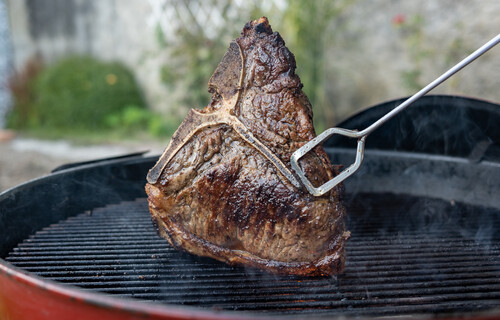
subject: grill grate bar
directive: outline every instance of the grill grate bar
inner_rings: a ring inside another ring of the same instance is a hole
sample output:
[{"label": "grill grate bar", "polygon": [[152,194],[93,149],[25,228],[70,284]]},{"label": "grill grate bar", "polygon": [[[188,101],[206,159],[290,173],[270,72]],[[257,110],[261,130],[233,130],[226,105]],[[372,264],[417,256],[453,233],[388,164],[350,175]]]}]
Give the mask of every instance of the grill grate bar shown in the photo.
[{"label": "grill grate bar", "polygon": [[[315,283],[298,286],[291,280],[285,281],[272,281],[268,285],[260,286],[250,281],[244,282],[238,279],[224,283],[227,279],[226,278],[205,280],[199,281],[197,285],[193,279],[189,285],[186,281],[158,279],[156,275],[151,276],[135,275],[128,275],[112,276],[107,275],[106,284],[99,280],[100,274],[90,278],[74,277],[54,277],[53,280],[67,283],[88,288],[100,288],[105,291],[141,291],[151,288],[157,288],[160,284],[162,288],[168,285],[168,289],[163,289],[163,291],[177,294],[180,292],[200,292],[200,290],[216,290],[211,295],[228,293],[230,291],[248,289],[255,293],[256,290],[263,290],[270,287],[275,294],[280,288],[280,294],[286,287],[292,287],[296,290],[300,289],[300,293],[309,292],[328,294],[333,294],[332,285],[319,284]],[[476,286],[483,291],[499,291],[500,282],[496,279],[492,277],[483,279],[466,279],[440,280],[443,285],[431,284],[429,279],[410,279],[401,289],[401,281],[390,283],[385,282],[365,283],[361,284],[357,283],[340,282],[339,285],[343,292],[360,292],[361,287],[363,295],[379,296],[381,291],[393,290],[402,294],[415,294],[415,290],[419,290],[421,294],[423,289],[434,288],[437,290],[452,290],[458,288],[462,291],[466,292]]]},{"label": "grill grate bar", "polygon": [[[119,235],[134,237],[143,235],[148,236],[155,236],[156,234],[153,228],[142,227],[133,225],[118,227],[116,225],[113,227],[95,228],[94,226],[85,228],[76,228],[72,230],[69,230],[65,228],[48,228],[38,232],[37,234],[37,238],[50,237],[48,238],[63,237],[68,235],[83,236],[81,237],[96,236]],[[384,227],[381,228],[372,232],[368,232],[365,230],[359,230],[356,228],[350,227],[349,229],[353,232],[353,236],[357,236],[357,234],[362,234],[361,238],[366,241],[378,240],[385,235],[392,239],[397,238],[401,238],[401,235],[395,234],[391,232],[384,232]],[[435,230],[437,231],[428,230],[425,236],[440,238],[443,230]],[[417,237],[422,235],[422,231],[414,230],[405,231],[404,236]],[[457,234],[448,234],[458,240],[464,240],[463,235],[458,234],[458,231]],[[495,240],[499,240],[498,235],[492,235]],[[500,226],[491,226],[492,228]],[[453,230],[444,230],[450,232]],[[53,234],[53,232],[57,232],[57,234]]]},{"label": "grill grate bar", "polygon": [[[253,292],[253,295],[242,295],[238,292],[229,292],[225,295],[221,295],[218,300],[216,296],[205,297],[207,295],[201,295],[190,296],[183,293],[177,293],[169,303],[181,304],[211,305],[216,304],[221,307],[229,309],[231,305],[238,304],[238,307],[245,310],[269,308],[273,304],[281,304],[283,301],[293,301],[293,307],[311,308],[316,304],[328,303],[331,306],[342,307],[370,307],[376,305],[398,304],[437,303],[445,301],[458,301],[478,299],[500,299],[500,294],[497,292],[484,292],[483,288],[478,288],[477,291],[463,292],[460,287],[455,291],[451,291],[435,292],[422,290],[426,296],[417,298],[412,295],[399,294],[395,291],[385,295],[374,295],[378,299],[370,299],[370,296],[361,294],[330,294],[323,297],[313,294],[286,294],[274,295],[270,297]],[[146,298],[148,294],[134,294],[134,296],[141,298]],[[265,303],[267,306],[259,306],[259,303]],[[221,303],[221,297],[224,298],[224,303]],[[166,298],[161,293],[159,297]],[[278,305],[278,309],[283,307]],[[229,298],[224,297],[229,295]]]},{"label": "grill grate bar", "polygon": [[[440,273],[445,274],[445,276],[436,276],[434,270],[424,269],[399,270],[382,272],[362,271],[356,272],[356,278],[351,278],[348,276],[343,275],[339,277],[344,283],[347,281],[359,281],[359,277],[373,278],[372,281],[376,278],[384,278],[384,282],[387,278],[427,276],[433,279],[440,278],[444,279],[491,278],[498,278],[498,272],[492,269],[490,264],[489,266],[469,267],[460,268],[455,267],[447,268],[438,268]],[[129,266],[120,265],[110,266],[104,269],[97,266],[82,266],[75,270],[68,271],[68,268],[64,266],[41,268],[25,267],[24,269],[28,271],[35,270],[38,275],[50,277],[65,276],[69,273],[73,276],[83,276],[123,274],[152,275],[158,275],[159,264],[150,264],[142,265],[140,269],[132,268]],[[184,265],[175,268],[182,268],[185,273],[195,276],[199,273],[206,273],[214,276],[218,274],[225,275],[222,271],[226,272],[231,271],[231,274],[237,275],[243,277],[247,275],[244,270],[240,271],[233,269],[227,269],[208,267],[193,269]],[[176,278],[175,276],[163,275],[161,279]],[[347,270],[353,271],[351,267]],[[365,283],[367,281],[361,280]],[[315,281],[318,281],[315,277]]]},{"label": "grill grate bar", "polygon": [[[163,277],[156,274],[145,274],[141,272],[132,272],[127,272],[112,274],[100,274],[98,273],[84,277],[76,275],[56,276],[49,277],[53,280],[70,283],[77,286],[107,288],[111,289],[120,286],[128,286],[130,291],[138,289],[130,287],[134,282],[140,288],[154,287],[158,286],[160,281],[161,286],[168,286],[168,291],[177,290],[198,290],[200,289],[221,291],[226,288],[233,286],[240,288],[246,288],[259,289],[267,286],[275,288],[281,288],[290,286],[299,287],[309,287],[315,290],[323,286],[327,286],[331,292],[332,288],[332,284],[316,283],[318,282],[305,283],[298,286],[293,279],[284,280],[278,280],[268,279],[269,285],[264,285],[256,284],[252,281],[244,281],[239,277],[227,277],[227,276],[208,278],[199,278],[176,279],[172,277]],[[439,279],[440,284],[433,284],[437,279],[430,277],[410,277],[406,280],[389,278],[381,280],[373,280],[369,282],[359,281],[340,281],[334,286],[339,286],[346,291],[358,291],[362,288],[371,292],[389,287],[397,289],[401,292],[409,288],[423,288],[431,286],[445,287],[450,286],[457,286],[463,284],[463,286],[484,285],[492,287],[500,283],[497,277],[484,275],[480,277],[475,277],[472,275],[468,277],[448,277]],[[106,276],[106,282],[99,281]],[[258,279],[262,281],[267,279]],[[401,288],[404,283],[403,290]]]},{"label": "grill grate bar", "polygon": [[[438,314],[443,313],[445,314],[456,313],[458,309],[462,312],[471,312],[484,310],[498,308],[498,302],[494,300],[477,300],[465,304],[461,301],[456,302],[452,301],[447,301],[444,303],[430,303],[411,305],[400,305],[378,306],[371,308],[362,309],[349,306],[346,308],[342,308],[342,312],[338,312],[336,307],[326,304],[322,307],[306,308],[293,308],[274,310],[275,311],[265,310],[266,314],[271,315],[281,315],[296,314],[299,309],[301,317],[303,317],[311,314],[316,315],[339,315],[347,317],[366,316],[372,315],[377,316],[398,316],[404,314],[420,314],[424,313],[422,310],[429,314]],[[239,310],[236,305],[233,310]]]},{"label": "grill grate bar", "polygon": [[[500,269],[498,259],[494,261],[476,261],[472,260],[465,264],[458,261],[451,265],[445,261],[439,264],[429,264],[426,268],[425,264],[411,264],[407,265],[403,264],[397,267],[391,266],[382,266],[382,268],[376,269],[363,266],[356,267],[349,264],[345,269],[353,274],[355,278],[362,277],[382,277],[393,276],[406,277],[412,275],[428,275],[436,277],[436,274],[458,275],[462,273],[469,274],[474,271],[481,272],[499,272]],[[152,267],[164,269],[165,266],[174,269],[180,269],[195,275],[213,271],[213,264],[206,263],[202,264],[197,264],[196,270],[189,264],[178,262],[177,263],[169,261],[166,265],[163,261],[155,262],[145,262],[141,260],[127,259],[129,260],[97,261],[82,260],[77,263],[70,261],[65,263],[60,261],[43,262],[33,261],[26,261],[22,263],[12,261],[10,262],[31,272],[44,271],[50,272],[52,271],[73,269],[80,270],[96,270],[131,269],[136,268],[139,263],[142,268]],[[241,269],[225,268],[221,266],[218,270],[221,272],[231,272],[233,274],[249,273],[243,269]],[[347,273],[342,277],[351,277]]]},{"label": "grill grate bar", "polygon": [[[17,250],[11,254],[11,259],[17,258],[21,259],[28,254],[30,259],[48,259],[56,254],[59,260],[67,256],[74,258],[85,258],[89,256],[106,258],[118,255],[130,255],[136,257],[151,257],[151,253],[162,253],[166,251],[173,251],[166,243],[155,247],[151,246],[147,248],[148,253],[144,254],[145,245],[142,249],[136,248],[114,249],[103,247],[88,247],[84,249],[62,250],[43,250],[40,248],[33,250]],[[499,255],[500,249],[490,248],[486,250],[477,247],[467,248],[463,248],[462,252],[457,252],[457,248],[447,248],[435,249],[429,254],[429,250],[419,249],[408,249],[404,251],[396,250],[382,250],[379,252],[385,256],[381,257],[380,255],[375,255],[371,252],[357,252],[353,261],[368,261],[400,259],[411,259],[416,257],[425,259],[429,258],[446,256],[450,258],[463,257],[468,257],[473,258],[487,254],[492,255]]]},{"label": "grill grate bar", "polygon": [[[321,283],[314,282],[297,284],[297,281],[292,279],[276,281],[268,279],[269,283],[264,285],[258,284],[254,282],[235,278],[231,279],[223,277],[219,279],[202,279],[199,281],[196,279],[181,280],[177,279],[165,279],[156,274],[146,275],[125,273],[120,275],[103,275],[97,274],[93,276],[85,277],[76,276],[58,277],[51,277],[52,280],[69,283],[76,286],[115,289],[134,291],[146,289],[150,287],[167,286],[169,287],[163,291],[174,292],[181,290],[198,292],[201,290],[215,290],[219,292],[229,288],[232,290],[251,289],[254,291],[266,288],[273,288],[274,292],[278,288],[282,289],[290,287],[296,288],[301,288],[300,291],[309,290],[316,292],[320,292],[323,288],[326,293],[331,293],[334,286],[340,286],[344,292],[351,292],[359,291],[360,286],[366,291],[373,295],[375,291],[393,289],[402,292],[409,289],[438,288],[445,290],[453,287],[457,288],[461,286],[465,292],[472,286],[482,286],[483,290],[498,290],[500,283],[498,279],[494,277],[483,277],[479,278],[469,277],[453,279],[440,279],[441,284],[435,284],[427,278],[412,278],[407,281],[403,289],[400,288],[402,281],[397,281],[386,283],[392,279],[387,279],[387,281],[373,281],[370,283],[359,283],[347,281],[341,281],[332,287],[332,283]],[[101,276],[106,276],[106,282],[98,281]]]},{"label": "grill grate bar", "polygon": [[[344,298],[333,300],[323,301],[300,299],[292,302],[293,304],[287,303],[290,297],[284,296],[282,300],[274,301],[249,301],[240,303],[237,301],[230,301],[226,303],[214,303],[211,301],[202,301],[196,300],[186,301],[181,298],[170,302],[174,304],[195,305],[203,307],[231,310],[268,312],[270,314],[281,313],[279,314],[288,313],[294,314],[298,312],[303,316],[308,310],[312,313],[319,314],[323,313],[349,315],[388,315],[405,314],[406,312],[417,313],[422,313],[422,310],[437,312],[454,311],[458,310],[465,311],[479,310],[487,308],[498,308],[498,295],[490,294],[483,297],[482,294],[471,293],[465,295],[466,304],[461,298],[459,293],[454,297],[438,295],[430,296],[425,299],[405,298],[388,298],[373,300],[351,300]],[[130,297],[142,299],[150,297],[146,294],[137,294],[135,295],[120,295],[124,297]],[[377,301],[372,304],[371,301]]]},{"label": "grill grate bar", "polygon": [[[414,242],[410,244],[391,243],[386,245],[382,248],[378,245],[372,244],[363,246],[362,242],[355,245],[348,244],[349,253],[362,254],[366,252],[381,252],[403,250],[414,252],[427,252],[431,249],[435,252],[439,251],[444,252],[456,251],[457,249],[473,251],[479,249],[483,250],[485,247],[483,242],[473,240],[456,242],[450,241],[444,241],[440,238],[440,242],[418,243]],[[117,244],[123,244],[123,241],[109,241],[105,242],[99,241],[84,241],[83,243],[77,239],[73,242],[61,244],[56,242],[40,242],[32,241],[24,243],[15,248],[13,252],[28,251],[32,252],[37,251],[45,251],[49,252],[53,250],[60,252],[61,249],[68,250],[80,250],[83,248],[90,250],[115,249]],[[146,247],[160,247],[163,249],[168,247],[165,240],[161,239],[156,236],[158,238],[154,240],[135,241],[127,245],[127,249],[143,249]],[[496,252],[500,251],[500,246],[496,245],[492,245],[487,248],[487,251]]]},{"label": "grill grate bar", "polygon": [[[241,283],[242,274],[235,274],[230,277],[225,274],[211,274],[203,276],[198,275],[189,277],[179,280],[175,277],[162,276],[157,274],[158,268],[151,273],[144,272],[144,270],[131,270],[129,271],[117,270],[113,272],[102,273],[98,272],[82,274],[75,273],[57,274],[51,275],[51,279],[58,281],[75,281],[76,286],[83,281],[90,285],[92,281],[96,282],[98,286],[103,286],[102,282],[99,277],[106,276],[106,282],[107,286],[112,287],[122,282],[133,281],[138,279],[145,280],[154,278],[156,283],[160,278],[163,284],[168,284],[169,288],[176,285],[185,285],[189,280],[195,288],[201,287],[212,288],[218,287],[221,280],[227,285],[233,282]],[[500,281],[497,273],[490,272],[481,274],[473,273],[468,273],[456,274],[451,276],[421,275],[408,275],[404,277],[388,277],[366,280],[340,278],[339,282],[345,290],[349,286],[356,286],[350,289],[354,289],[362,285],[365,288],[378,288],[385,285],[389,282],[398,286],[404,282],[406,287],[411,283],[429,282],[432,283],[439,278],[439,286],[455,285],[461,283],[471,284],[472,283],[488,283],[493,284]],[[267,281],[273,281],[273,285],[283,285],[282,281],[296,281],[291,279],[283,279],[279,281],[268,277]],[[314,285],[319,286],[324,285],[324,283],[315,280]],[[304,284],[310,285],[310,283],[305,282]],[[254,286],[258,286],[249,281]],[[331,282],[326,284],[331,286]],[[291,284],[287,282],[286,285]]]},{"label": "grill grate bar", "polygon": [[[79,239],[75,239],[74,241],[68,241],[64,243],[50,242],[41,242],[35,241],[25,242],[19,245],[14,251],[29,250],[29,251],[36,250],[41,250],[39,251],[55,248],[63,248],[67,250],[74,249],[79,251],[82,247],[91,249],[92,248],[115,248],[119,245],[123,245],[123,241],[118,240],[104,241],[106,242],[98,241],[87,241],[83,242]],[[128,248],[142,248],[152,246],[154,245],[161,246],[165,244],[165,240],[161,239],[157,237],[157,239],[151,240],[136,240],[132,243],[127,245]]]},{"label": "grill grate bar", "polygon": [[[341,295],[333,295],[328,299],[318,299],[313,295],[306,295],[302,297],[290,295],[282,295],[279,299],[273,300],[268,300],[264,297],[253,299],[250,297],[246,297],[245,301],[237,299],[228,299],[225,303],[215,299],[203,299],[186,297],[178,294],[171,302],[171,304],[195,305],[205,307],[213,307],[214,305],[222,309],[233,309],[257,311],[276,311],[293,308],[298,310],[316,308],[327,308],[333,311],[336,309],[345,309],[357,308],[359,313],[366,312],[374,313],[370,308],[381,307],[395,304],[396,308],[402,305],[419,305],[432,303],[436,305],[460,302],[459,298],[452,299],[448,297],[454,294],[444,293],[444,296],[439,294],[432,296],[428,296],[429,299],[416,299],[412,297],[406,297],[400,298],[396,295],[377,299],[381,303],[371,303],[376,300],[368,298],[354,300],[349,297],[346,298]],[[463,305],[474,305],[475,300],[484,300],[488,299],[490,305],[494,305],[499,296],[493,293],[484,295],[472,292],[470,293],[465,293],[463,298],[470,300],[466,303],[460,303]],[[151,299],[152,295],[145,294],[125,295],[114,293],[126,297],[130,297],[142,299]],[[335,300],[340,300],[342,303],[334,303]],[[364,303],[355,303],[360,301],[368,301]],[[379,314],[379,310],[375,310],[375,314]],[[391,312],[395,313],[398,311],[394,310]]]},{"label": "grill grate bar", "polygon": [[[137,254],[132,255],[128,254],[110,254],[104,253],[99,255],[85,254],[63,255],[59,256],[56,260],[51,260],[46,256],[39,256],[35,255],[31,256],[16,256],[18,255],[9,256],[6,260],[13,263],[17,263],[22,262],[26,264],[57,264],[61,263],[74,264],[88,264],[91,262],[103,265],[107,264],[112,265],[116,263],[116,259],[120,258],[120,263],[135,263],[139,260],[151,258],[151,253]],[[403,253],[399,259],[398,255],[394,255],[389,258],[383,259],[379,256],[365,256],[363,260],[356,257],[348,257],[352,263],[365,263],[371,265],[385,265],[388,263],[392,265],[419,264],[423,263],[428,264],[443,262],[464,262],[477,261],[478,258],[484,258],[484,254],[473,255],[465,253],[456,253],[456,254],[445,256],[437,254],[419,255],[409,255],[405,257]],[[496,257],[493,260],[499,263],[500,257]],[[170,262],[182,261],[174,258]],[[159,252],[155,249],[152,253]],[[172,257],[176,253],[173,252]],[[425,260],[425,262],[420,261]]]},{"label": "grill grate bar", "polygon": [[[359,301],[359,300],[336,303],[336,301],[313,301],[303,300],[294,302],[292,306],[284,307],[283,301],[264,303],[250,303],[246,304],[224,303],[219,303],[215,305],[219,308],[224,309],[246,311],[263,311],[280,312],[287,309],[294,313],[300,312],[303,316],[303,310],[310,310],[317,314],[320,309],[323,313],[331,310],[335,313],[339,313],[340,308],[342,315],[389,315],[404,314],[409,311],[412,313],[430,312],[428,311],[438,312],[447,310],[454,311],[458,310],[465,311],[483,309],[486,307],[494,307],[498,308],[498,295],[492,294],[488,294],[484,297],[480,294],[470,294],[463,297],[459,294],[452,297],[439,295],[422,298],[409,298],[371,299],[369,301]],[[199,305],[198,302],[183,304]],[[428,310],[427,306],[433,307]],[[467,302],[463,303],[466,298]]]},{"label": "grill grate bar", "polygon": [[[261,286],[250,282],[246,283],[247,287],[241,287],[235,283],[231,285],[223,284],[219,282],[209,283],[200,282],[198,287],[194,282],[190,286],[177,281],[166,281],[152,277],[134,275],[114,276],[108,276],[106,285],[101,282],[93,282],[87,280],[96,280],[97,274],[93,279],[77,277],[72,278],[68,277],[56,277],[52,280],[63,282],[71,281],[73,285],[89,288],[101,288],[107,292],[114,291],[126,292],[128,291],[132,292],[146,290],[150,288],[157,289],[158,281],[163,285],[169,284],[168,290],[162,290],[176,296],[180,291],[184,295],[190,294],[197,295],[201,295],[205,294],[205,290],[218,289],[213,295],[223,296],[235,291],[239,294],[255,294],[256,290],[261,294],[268,292],[276,293],[278,286],[280,294],[284,294],[288,292],[286,288],[290,288],[290,293],[296,293],[299,288],[301,295],[312,291],[316,294],[332,294],[332,285],[309,285],[297,286],[292,281],[273,283],[275,285]],[[408,281],[402,289],[400,282],[387,284],[388,283],[363,284],[362,287],[366,292],[359,292],[359,284],[347,284],[341,283],[342,290],[346,294],[349,292],[357,292],[364,297],[369,296],[375,296],[379,297],[384,294],[415,295],[415,290],[419,290],[420,294],[430,294],[431,291],[440,293],[449,292],[498,292],[500,289],[500,281],[490,278],[485,279],[473,279],[441,280],[442,285],[431,283],[425,280],[418,282]]]},{"label": "grill grate bar", "polygon": [[[375,242],[380,245],[395,245],[395,240],[400,245],[424,245],[434,240],[440,243],[448,242],[457,244],[471,242],[478,244],[486,242],[499,243],[500,237],[496,236],[488,237],[484,239],[475,239],[473,234],[469,240],[463,236],[458,236],[448,235],[443,240],[443,235],[438,233],[434,234],[430,233],[426,233],[426,240],[421,240],[422,234],[418,233],[411,234],[407,232],[403,235],[385,234],[380,234],[357,236],[358,232],[351,228],[352,236],[348,245],[354,248],[361,247],[366,244],[371,245]],[[122,230],[121,232],[117,230],[116,232],[102,233],[97,232],[71,233],[43,234],[37,235],[37,241],[44,242],[63,242],[73,243],[83,241],[93,241],[102,242],[115,241],[118,239],[125,241],[150,241],[152,242],[159,241],[157,234],[154,230],[150,230],[142,232],[126,232]],[[32,238],[25,240],[24,246],[34,242]]]},{"label": "grill grate bar", "polygon": [[[151,221],[143,221],[147,219],[142,218],[139,222],[132,221],[127,223],[126,225],[117,226],[117,220],[112,224],[97,224],[93,223],[92,225],[81,227],[75,224],[53,225],[46,228],[40,232],[41,235],[53,232],[59,232],[62,234],[67,234],[73,232],[77,234],[84,234],[88,232],[105,233],[109,231],[113,233],[121,233],[125,231],[135,234],[140,230],[146,230],[149,232],[153,231],[150,227]],[[381,226],[376,226],[371,230],[361,229],[355,227],[351,228],[358,233],[363,233],[363,239],[367,238],[365,236],[371,237],[383,235],[385,228],[382,224]],[[409,230],[404,232],[415,236],[421,232],[417,230]],[[429,234],[437,236],[440,234],[440,230],[429,230]],[[500,223],[499,225],[493,225],[490,227],[495,228],[500,227]],[[460,238],[460,234],[457,234],[457,238]],[[148,219],[150,217],[144,217]]]}]

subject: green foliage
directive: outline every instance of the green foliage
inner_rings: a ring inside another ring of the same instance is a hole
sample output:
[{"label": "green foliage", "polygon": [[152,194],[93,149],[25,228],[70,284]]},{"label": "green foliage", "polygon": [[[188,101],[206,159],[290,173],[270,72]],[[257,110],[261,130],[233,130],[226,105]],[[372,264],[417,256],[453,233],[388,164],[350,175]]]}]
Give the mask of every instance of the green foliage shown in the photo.
[{"label": "green foliage", "polygon": [[165,36],[160,26],[158,24],[155,28],[155,34],[156,40],[158,44],[162,49],[166,48],[168,44],[166,40]]},{"label": "green foliage", "polygon": [[128,105],[135,105],[144,108],[144,102],[131,73],[123,66],[117,63],[103,63],[88,57],[73,57],[59,62],[43,71],[36,79],[34,85],[35,96],[34,107],[40,126],[48,126],[68,130],[79,129],[86,130],[105,129],[109,128],[106,118],[114,113],[118,113]]},{"label": "green foliage", "polygon": [[38,57],[36,57],[29,60],[22,71],[16,74],[11,78],[9,80],[9,88],[14,98],[14,106],[13,111],[9,113],[8,124],[11,127],[19,128],[24,127],[30,127],[36,125],[37,120],[34,115],[33,104],[33,88],[34,80],[38,75],[42,69],[43,65]]},{"label": "green foliage", "polygon": [[172,60],[162,68],[161,72],[162,80],[168,85],[177,87],[181,86],[186,89],[186,93],[181,100],[181,104],[191,107],[199,107],[208,103],[210,97],[207,88],[208,80],[226,50],[227,43],[223,43],[219,40],[211,40],[206,38],[203,33],[192,34],[186,30],[179,30],[183,41],[172,50]]},{"label": "green foliage", "polygon": [[331,125],[332,120],[327,116],[331,113],[327,111],[333,107],[328,104],[326,97],[325,68],[325,43],[335,41],[335,33],[329,27],[354,0],[320,0],[314,1],[288,0],[288,7],[284,15],[282,23],[282,30],[288,46],[295,56],[297,64],[297,73],[300,77],[304,85],[304,91],[313,105],[315,126],[321,130],[326,127],[327,124]]},{"label": "green foliage", "polygon": [[103,63],[89,57],[72,57],[60,61],[53,65],[43,69],[39,63],[30,62],[24,72],[11,80],[11,90],[14,96],[15,104],[9,118],[9,126],[14,129],[23,130],[50,137],[85,135],[93,136],[100,131],[104,134],[111,132],[124,136],[129,136],[138,132],[147,132],[153,136],[162,136],[171,135],[179,121],[175,119],[166,121],[157,114],[147,109],[132,74],[123,66],[117,63]]},{"label": "green foliage", "polygon": [[157,113],[147,109],[133,105],[128,105],[122,109],[120,113],[114,113],[107,116],[106,119],[107,125],[114,130],[118,132],[123,136],[129,136],[140,131],[145,132],[154,137],[163,137],[172,135],[180,123],[180,119],[174,118],[170,118],[166,119]]},{"label": "green foliage", "polygon": [[[213,1],[217,6],[223,21],[218,27],[214,24],[210,26],[216,29],[210,34],[198,22],[191,6],[192,2],[178,2],[174,4],[181,12],[189,12],[192,19],[183,26],[179,27],[176,31],[178,41],[169,41],[169,61],[162,66],[160,74],[162,82],[173,91],[178,93],[179,99],[171,101],[173,108],[185,107],[194,108],[199,108],[207,104],[210,98],[207,85],[209,79],[227,50],[230,41],[238,36],[241,29],[245,23],[261,16],[269,16],[276,7],[268,4],[269,11],[265,12],[261,9],[263,4],[267,0],[258,0],[248,1],[244,11],[231,0],[223,0],[221,1]],[[158,44],[161,48],[166,41],[158,37]],[[183,20],[179,15],[178,19]]]}]

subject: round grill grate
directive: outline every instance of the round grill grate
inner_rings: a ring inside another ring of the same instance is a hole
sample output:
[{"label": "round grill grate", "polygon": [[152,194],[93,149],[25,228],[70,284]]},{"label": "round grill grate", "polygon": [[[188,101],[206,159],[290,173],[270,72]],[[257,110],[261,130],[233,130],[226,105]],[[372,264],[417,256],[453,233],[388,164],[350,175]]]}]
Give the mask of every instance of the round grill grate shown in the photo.
[{"label": "round grill grate", "polygon": [[359,194],[347,199],[349,216],[348,226],[353,234],[347,245],[347,260],[345,272],[337,277],[305,278],[273,275],[257,270],[229,266],[207,258],[202,258],[176,251],[164,240],[158,237],[152,225],[145,199],[120,203],[82,213],[41,230],[18,245],[5,259],[18,267],[48,279],[89,290],[131,298],[170,304],[191,305],[218,310],[241,310],[271,314],[372,315],[376,316],[421,313],[432,314],[493,309],[500,305],[500,239],[496,232],[500,226],[500,211],[445,201],[386,194]]}]

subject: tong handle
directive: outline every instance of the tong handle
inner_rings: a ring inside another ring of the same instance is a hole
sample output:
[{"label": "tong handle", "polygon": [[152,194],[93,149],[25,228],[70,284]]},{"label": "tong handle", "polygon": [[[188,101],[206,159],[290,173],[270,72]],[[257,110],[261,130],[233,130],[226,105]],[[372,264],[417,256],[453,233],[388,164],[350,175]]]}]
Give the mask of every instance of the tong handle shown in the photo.
[{"label": "tong handle", "polygon": [[[311,140],[292,154],[290,162],[292,167],[308,191],[315,196],[320,196],[324,194],[346,179],[359,169],[364,157],[364,148],[366,137],[390,119],[453,75],[496,45],[500,42],[500,33],[464,59],[451,68],[426,86],[362,131],[344,129],[340,128],[331,128],[326,130],[315,138]],[[356,157],[354,163],[342,171],[335,177],[319,187],[314,187],[298,164],[299,159],[309,152],[315,147],[334,134],[336,134],[358,139]]]}]

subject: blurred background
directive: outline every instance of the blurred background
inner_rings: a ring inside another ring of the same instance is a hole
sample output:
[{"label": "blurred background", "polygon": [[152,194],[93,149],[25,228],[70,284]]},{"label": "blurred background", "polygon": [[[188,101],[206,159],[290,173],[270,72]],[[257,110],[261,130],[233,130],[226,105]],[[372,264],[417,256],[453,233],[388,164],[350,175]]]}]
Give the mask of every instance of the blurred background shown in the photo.
[{"label": "blurred background", "polygon": [[[389,100],[411,95],[499,32],[500,28],[500,1],[443,0],[439,1],[364,0],[148,0],[0,0],[0,191],[49,172],[59,164],[148,150],[159,154],[190,108],[203,108],[209,101],[207,82],[231,41],[238,36],[247,21],[267,15],[274,30],[280,33],[297,60],[297,72],[312,103],[318,132],[332,126],[361,109]],[[500,47],[494,49],[434,91],[442,94],[463,95],[500,102]]]}]

